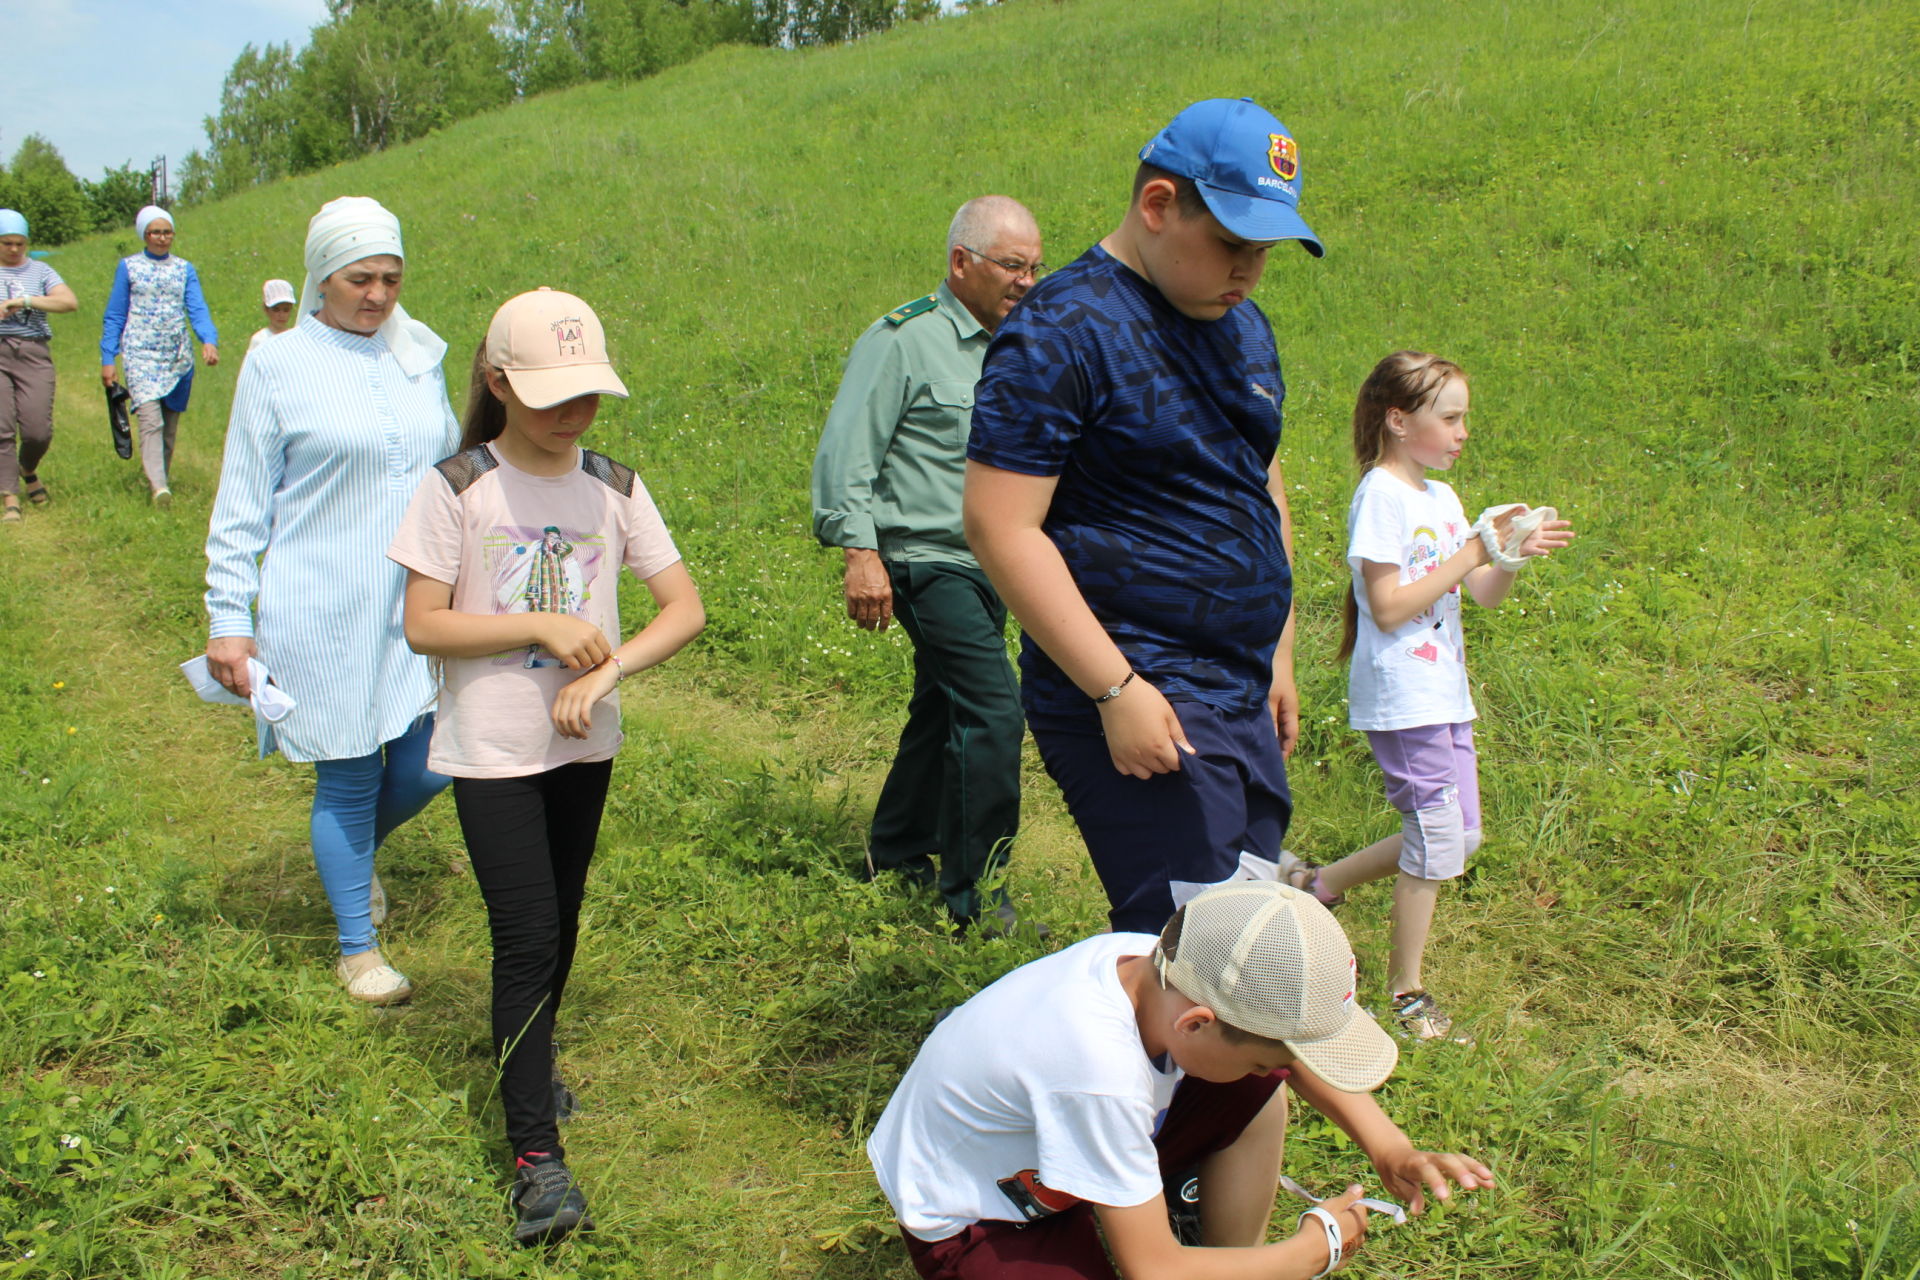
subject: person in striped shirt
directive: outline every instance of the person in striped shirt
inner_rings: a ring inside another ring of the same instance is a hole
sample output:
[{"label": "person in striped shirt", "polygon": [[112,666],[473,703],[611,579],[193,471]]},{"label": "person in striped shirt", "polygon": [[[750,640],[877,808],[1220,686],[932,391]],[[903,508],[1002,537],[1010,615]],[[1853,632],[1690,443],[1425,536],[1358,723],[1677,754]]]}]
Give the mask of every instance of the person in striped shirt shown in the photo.
[{"label": "person in striped shirt", "polygon": [[47,348],[52,332],[45,313],[74,311],[78,304],[73,291],[48,264],[28,257],[28,219],[13,209],[0,209],[0,520],[11,523],[21,520],[19,500],[23,483],[26,496],[37,505],[49,501],[47,488],[37,473],[37,466],[51,444],[56,377]]},{"label": "person in striped shirt", "polygon": [[440,369],[447,345],[399,306],[406,262],[397,219],[373,199],[346,197],[326,204],[310,223],[297,327],[252,353],[238,379],[208,539],[209,668],[235,694],[250,695],[249,658],[257,658],[297,707],[263,733],[260,749],[316,766],[311,838],[315,862],[337,921],[339,952],[336,974],[353,998],[380,1005],[407,999],[412,984],[381,955],[376,930],[386,906],[373,858],[381,842],[447,785],[448,778],[427,768],[436,685],[427,660],[408,649],[400,621],[405,572],[384,555],[409,501],[434,462],[456,450],[460,434]]}]

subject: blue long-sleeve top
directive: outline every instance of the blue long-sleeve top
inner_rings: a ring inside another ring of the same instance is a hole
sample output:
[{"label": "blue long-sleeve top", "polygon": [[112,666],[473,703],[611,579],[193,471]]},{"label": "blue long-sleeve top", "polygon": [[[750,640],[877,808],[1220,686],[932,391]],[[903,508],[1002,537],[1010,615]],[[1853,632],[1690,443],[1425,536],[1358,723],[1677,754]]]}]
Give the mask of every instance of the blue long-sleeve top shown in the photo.
[{"label": "blue long-sleeve top", "polygon": [[[105,307],[100,352],[102,365],[112,363],[120,354],[122,336],[129,313],[131,285],[126,258],[116,263],[116,272]],[[218,345],[218,333],[195,269],[190,262],[178,260],[184,269],[184,303],[187,317],[195,335],[202,343]],[[142,255],[155,262],[162,262],[173,255],[155,255],[144,249]]]},{"label": "blue long-sleeve top", "polygon": [[119,357],[123,365],[124,381],[135,406],[157,400],[173,412],[185,412],[191,392],[195,358],[188,340],[189,327],[205,344],[217,343],[218,336],[193,264],[171,254],[158,255],[145,251],[119,261],[103,319],[100,362],[106,367]]}]

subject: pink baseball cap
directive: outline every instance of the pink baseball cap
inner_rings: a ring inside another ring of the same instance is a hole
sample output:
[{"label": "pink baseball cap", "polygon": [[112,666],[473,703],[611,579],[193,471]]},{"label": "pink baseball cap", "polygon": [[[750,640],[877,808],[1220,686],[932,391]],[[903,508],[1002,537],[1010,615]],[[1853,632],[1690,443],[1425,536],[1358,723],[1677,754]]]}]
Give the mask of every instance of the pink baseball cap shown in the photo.
[{"label": "pink baseball cap", "polygon": [[502,371],[516,394],[529,408],[544,409],[590,393],[627,397],[629,392],[608,361],[604,330],[593,309],[576,295],[544,287],[516,296],[499,308],[492,320],[486,339],[486,363]]}]

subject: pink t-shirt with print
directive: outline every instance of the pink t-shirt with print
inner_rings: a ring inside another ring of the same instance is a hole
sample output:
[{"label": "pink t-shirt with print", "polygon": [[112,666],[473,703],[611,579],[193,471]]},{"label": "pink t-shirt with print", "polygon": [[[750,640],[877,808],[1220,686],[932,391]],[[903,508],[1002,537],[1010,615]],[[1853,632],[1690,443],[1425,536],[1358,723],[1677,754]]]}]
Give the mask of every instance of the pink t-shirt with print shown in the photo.
[{"label": "pink t-shirt with print", "polygon": [[[440,462],[416,494],[387,552],[391,560],[453,588],[452,608],[457,612],[491,615],[537,611],[569,613],[592,623],[617,647],[621,640],[616,584],[622,564],[643,581],[679,561],[679,554],[645,487],[630,469],[583,449],[576,469],[557,477],[535,476],[511,466],[489,443]],[[447,658],[428,767],[453,777],[515,777],[544,772],[570,762],[608,760],[622,742],[617,691],[593,708],[591,733],[584,739],[563,738],[554,730],[550,712],[559,690],[579,676],[539,646],[525,646],[482,658]]]}]

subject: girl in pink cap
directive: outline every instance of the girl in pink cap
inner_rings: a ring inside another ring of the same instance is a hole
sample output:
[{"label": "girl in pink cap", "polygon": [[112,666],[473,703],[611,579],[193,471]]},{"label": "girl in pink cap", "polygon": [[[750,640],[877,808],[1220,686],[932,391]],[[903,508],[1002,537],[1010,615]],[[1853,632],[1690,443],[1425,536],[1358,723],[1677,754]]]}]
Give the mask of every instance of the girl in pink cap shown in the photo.
[{"label": "girl in pink cap", "polygon": [[[517,1164],[514,1237],[523,1244],[549,1241],[591,1225],[583,1195],[565,1163],[556,1123],[571,1113],[574,1098],[553,1067],[552,1028],[574,955],[580,907],[620,733],[619,681],[667,659],[701,632],[705,618],[699,594],[643,484],[630,468],[577,445],[596,415],[601,396],[629,394],[608,361],[603,330],[592,308],[575,296],[543,288],[514,298],[498,310],[474,363],[462,450],[437,464],[416,495],[387,553],[408,571],[403,623],[411,647],[441,660],[441,692],[429,767],[452,776],[457,810],[488,915],[493,945],[492,1027],[508,1136]],[[623,565],[647,586],[658,612],[638,633],[620,643],[616,584]]]}]

